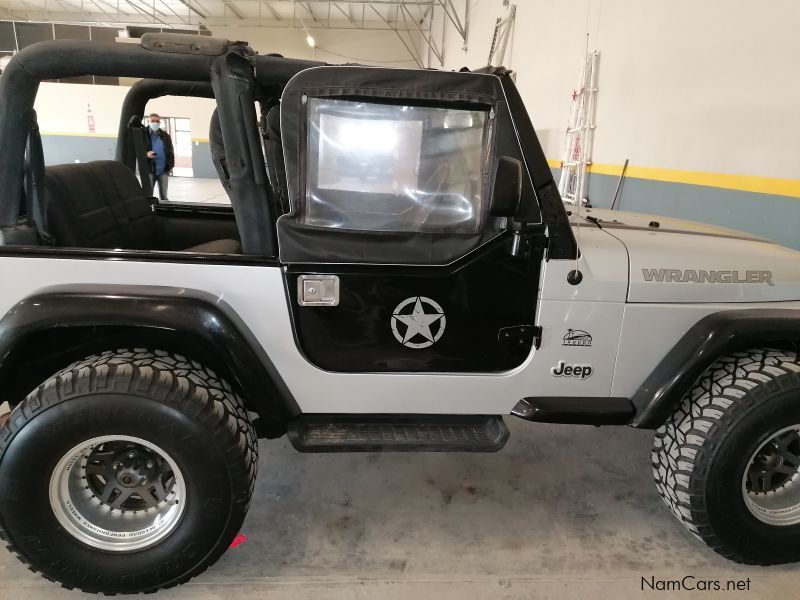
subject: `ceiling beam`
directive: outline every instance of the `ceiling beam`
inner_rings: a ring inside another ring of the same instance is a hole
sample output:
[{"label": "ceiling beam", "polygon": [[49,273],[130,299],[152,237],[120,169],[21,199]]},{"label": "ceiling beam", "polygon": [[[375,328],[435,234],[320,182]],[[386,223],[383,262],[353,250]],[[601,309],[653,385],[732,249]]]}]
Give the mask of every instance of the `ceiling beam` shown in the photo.
[{"label": "ceiling beam", "polygon": [[424,68],[422,61],[412,49],[403,37],[400,31],[395,27],[391,23],[379,10],[370,4],[369,3],[369,8],[383,21],[393,30],[419,68]]},{"label": "ceiling beam", "polygon": [[[181,27],[190,25],[194,28],[196,24],[188,23],[179,20],[167,14],[165,19],[154,21],[152,11],[143,11],[138,7],[134,8],[125,0],[120,0],[121,9],[126,8],[132,11],[127,13],[120,11],[119,15],[107,13],[95,12],[61,11],[48,9],[46,14],[41,8],[36,11],[28,11],[21,9],[12,9],[10,13],[6,10],[3,11],[3,17],[22,22],[50,22],[58,24],[100,25],[111,23],[122,26],[129,25],[139,26],[146,25],[159,25],[166,28]],[[227,23],[232,24],[240,22],[229,19]],[[348,26],[346,30],[352,30]]]},{"label": "ceiling beam", "polygon": [[266,0],[262,0],[261,4],[265,5],[273,16],[275,20],[279,21],[283,19],[281,17],[279,12],[267,1]]},{"label": "ceiling beam", "polygon": [[168,24],[167,22],[156,16],[157,11],[150,12],[145,10],[141,7],[134,3],[130,0],[125,0],[126,4],[127,4],[132,8],[143,15],[151,18],[155,21],[161,24]]},{"label": "ceiling beam", "polygon": [[[183,23],[188,23],[184,17],[176,12],[169,4],[167,4],[165,0],[160,0],[161,4],[171,13]],[[93,0],[89,0],[92,1],[96,6],[96,2]]]},{"label": "ceiling beam", "polygon": [[242,12],[238,9],[232,0],[222,0],[223,5],[229,9],[238,19],[242,19],[244,16]]},{"label": "ceiling beam", "polygon": [[315,14],[311,8],[309,4],[309,2],[298,2],[302,8],[303,7],[306,12],[310,15],[312,19],[315,23],[317,22],[317,18]]},{"label": "ceiling beam", "polygon": [[[294,26],[285,17],[280,23],[266,15],[262,18],[254,17],[246,17],[246,26],[251,27],[278,29],[303,29],[299,15]],[[304,22],[306,29],[311,30],[355,31],[356,27],[350,22],[344,20],[332,21],[329,27],[327,20],[314,23],[309,19]],[[373,19],[365,21],[363,27],[359,21],[358,30],[371,31],[416,31],[410,23],[408,27],[402,26],[387,26],[384,21]],[[201,21],[207,27],[235,25],[242,26],[243,22],[233,17],[217,17],[211,16]]]},{"label": "ceiling beam", "polygon": [[359,28],[358,22],[353,19],[349,11],[344,9],[335,2],[332,2],[331,5],[339,12],[350,22],[357,28]]},{"label": "ceiling beam", "polygon": [[[440,6],[440,2],[436,0],[335,0],[341,4],[369,5],[380,6],[395,6],[399,5],[416,6]],[[333,0],[304,0],[302,4],[328,4]],[[295,0],[272,0],[275,4],[302,3]]]},{"label": "ceiling beam", "polygon": [[181,4],[188,8],[192,12],[193,12],[198,16],[204,19],[208,18],[208,14],[200,10],[193,5],[191,0],[178,0]]},{"label": "ceiling beam", "polygon": [[407,16],[423,40],[431,50],[439,61],[440,65],[444,65],[444,61],[442,52],[437,47],[432,38],[425,33],[420,27],[408,9],[404,6],[401,7],[404,22],[407,22],[406,17]]},{"label": "ceiling beam", "polygon": [[454,27],[466,45],[468,34],[468,24],[469,18],[470,0],[465,0],[464,17],[463,24],[454,5],[452,0],[439,0],[439,4],[442,8],[446,16]]}]

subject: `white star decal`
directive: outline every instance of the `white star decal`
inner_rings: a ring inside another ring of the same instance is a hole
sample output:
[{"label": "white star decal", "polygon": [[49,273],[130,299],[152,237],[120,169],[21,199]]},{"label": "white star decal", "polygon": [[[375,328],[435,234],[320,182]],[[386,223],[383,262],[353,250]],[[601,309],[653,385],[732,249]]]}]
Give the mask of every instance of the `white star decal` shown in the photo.
[{"label": "white star decal", "polygon": [[[395,336],[404,346],[417,349],[430,346],[438,340],[444,331],[446,321],[441,307],[433,300],[423,297],[413,297],[405,300],[398,305],[392,316],[392,329]],[[414,306],[411,314],[402,314],[401,311],[413,302]],[[403,323],[406,327],[405,333],[401,335],[397,326],[397,322]],[[414,337],[419,335],[427,341],[415,342],[411,341]],[[430,327],[440,321],[438,329],[434,333]],[[434,312],[425,312],[424,304],[428,305]]]}]

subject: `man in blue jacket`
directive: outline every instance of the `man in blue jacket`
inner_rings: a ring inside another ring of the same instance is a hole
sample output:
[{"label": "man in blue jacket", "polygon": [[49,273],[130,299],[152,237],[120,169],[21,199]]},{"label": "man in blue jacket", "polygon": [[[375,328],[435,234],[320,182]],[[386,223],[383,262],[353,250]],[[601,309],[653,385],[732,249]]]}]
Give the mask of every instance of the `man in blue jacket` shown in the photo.
[{"label": "man in blue jacket", "polygon": [[169,174],[174,167],[174,148],[171,138],[167,132],[161,129],[160,115],[153,113],[149,117],[149,130],[145,140],[147,155],[151,162],[151,182],[155,191],[155,184],[158,184],[160,201],[167,201],[168,180]]}]

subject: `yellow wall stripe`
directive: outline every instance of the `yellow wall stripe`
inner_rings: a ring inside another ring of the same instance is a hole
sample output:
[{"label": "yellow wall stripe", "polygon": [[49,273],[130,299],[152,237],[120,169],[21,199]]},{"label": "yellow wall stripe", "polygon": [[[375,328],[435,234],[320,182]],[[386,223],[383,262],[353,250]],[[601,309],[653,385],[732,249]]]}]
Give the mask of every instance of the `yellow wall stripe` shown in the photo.
[{"label": "yellow wall stripe", "polygon": [[[688,184],[734,190],[800,198],[800,180],[762,177],[745,175],[739,175],[637,166],[629,165],[626,177],[676,183]],[[622,171],[622,165],[594,163],[589,168],[588,172],[618,177]],[[560,168],[560,160],[548,160],[548,164],[553,168]]]}]

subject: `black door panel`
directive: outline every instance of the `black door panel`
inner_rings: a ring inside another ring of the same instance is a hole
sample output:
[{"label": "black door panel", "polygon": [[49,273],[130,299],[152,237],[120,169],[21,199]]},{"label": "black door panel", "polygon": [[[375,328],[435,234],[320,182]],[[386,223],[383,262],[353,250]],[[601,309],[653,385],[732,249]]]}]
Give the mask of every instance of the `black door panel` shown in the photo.
[{"label": "black door panel", "polygon": [[[508,239],[504,237],[449,267],[414,267],[360,266],[307,270],[294,266],[287,271],[287,282],[298,344],[309,361],[323,369],[340,372],[498,372],[518,367],[528,354],[500,338],[501,330],[522,325],[534,326],[542,253],[538,249],[528,259],[509,256]],[[340,277],[340,297],[338,307],[298,306],[297,278],[304,273],[331,273]]]}]

